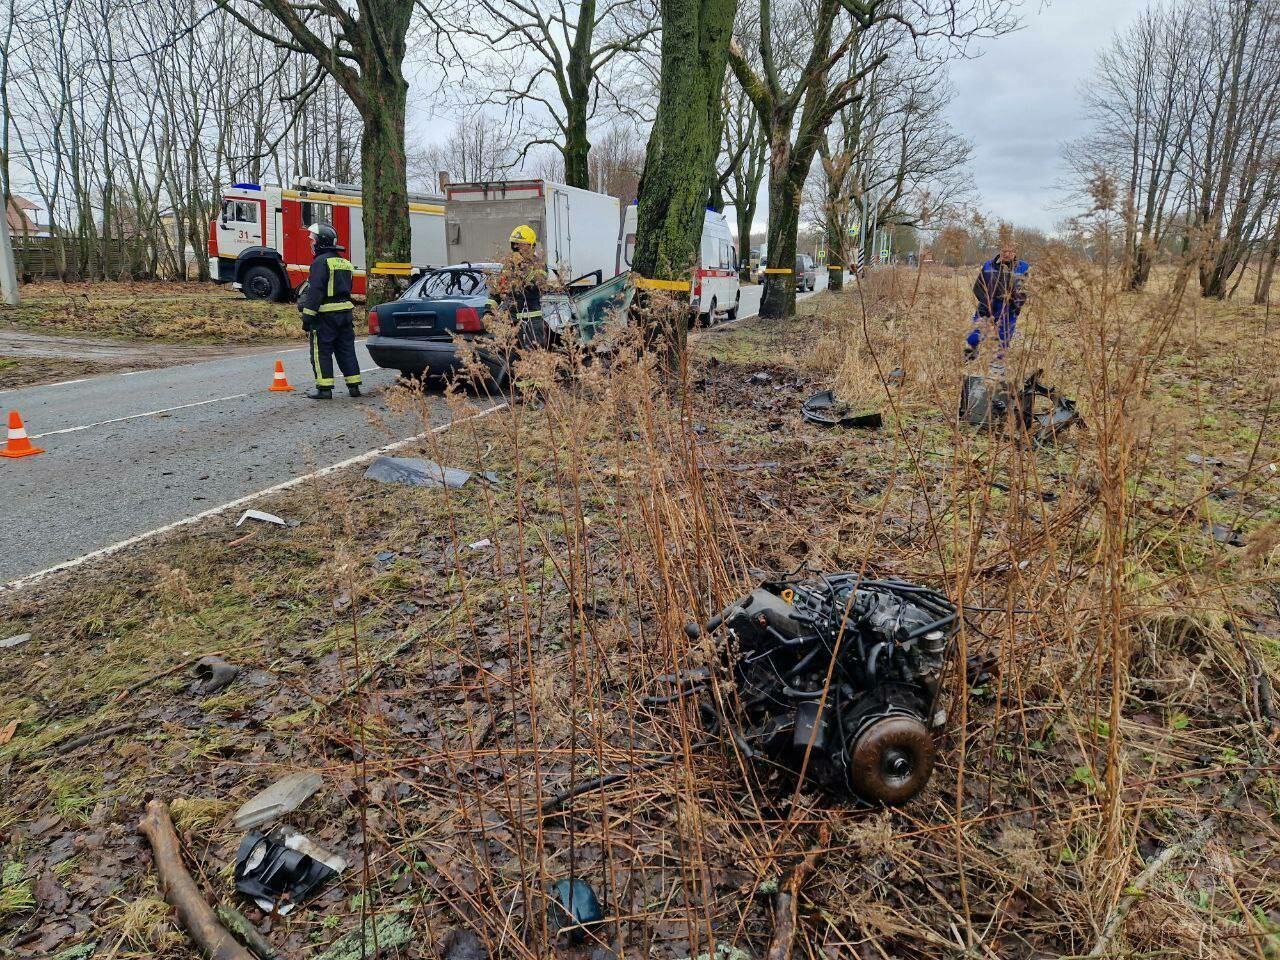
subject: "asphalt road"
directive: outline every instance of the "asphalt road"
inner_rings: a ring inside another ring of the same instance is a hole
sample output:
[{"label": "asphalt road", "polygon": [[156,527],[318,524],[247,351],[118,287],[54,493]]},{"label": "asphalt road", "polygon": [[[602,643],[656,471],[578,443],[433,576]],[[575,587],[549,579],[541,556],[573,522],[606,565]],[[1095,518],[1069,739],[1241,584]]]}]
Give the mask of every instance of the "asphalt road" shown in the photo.
[{"label": "asphalt road", "polygon": [[[355,401],[344,396],[340,382],[332,403],[309,401],[302,395],[313,383],[305,347],[256,353],[0,392],[0,408],[18,410],[34,443],[47,453],[16,460],[0,459],[0,528],[5,546],[0,552],[0,584],[6,584],[134,538],[416,434],[449,418],[442,398],[431,397],[426,417],[389,413],[380,395],[397,374],[376,368],[361,344],[358,348],[368,396]],[[282,359],[294,393],[268,393],[276,357]],[[760,287],[744,287],[740,317],[757,313]]]}]

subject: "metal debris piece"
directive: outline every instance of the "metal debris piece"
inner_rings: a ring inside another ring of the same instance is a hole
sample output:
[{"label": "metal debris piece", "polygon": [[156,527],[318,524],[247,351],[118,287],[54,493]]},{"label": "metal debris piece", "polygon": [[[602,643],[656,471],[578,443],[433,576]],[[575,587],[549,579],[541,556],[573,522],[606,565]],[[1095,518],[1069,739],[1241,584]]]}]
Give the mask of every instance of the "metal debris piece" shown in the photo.
[{"label": "metal debris piece", "polygon": [[286,521],[282,518],[276,515],[254,509],[248,509],[241,516],[235,525],[237,528],[241,525],[248,519],[250,519],[282,526],[287,526]]},{"label": "metal debris piece", "polygon": [[346,860],[325,851],[301,834],[281,828],[267,835],[253,830],[243,839],[237,852],[234,874],[236,891],[252,899],[263,910],[285,916],[346,868]]},{"label": "metal debris piece", "polygon": [[470,471],[444,467],[432,461],[415,458],[381,456],[377,458],[364,473],[364,478],[386,483],[395,483],[437,489],[450,488],[455,489],[463,487],[473,475]]},{"label": "metal debris piece", "polygon": [[1074,426],[1084,424],[1074,400],[1061,396],[1055,389],[1043,386],[1039,379],[1042,371],[1037,370],[1019,387],[987,377],[972,375],[966,377],[962,386],[959,410],[960,420],[973,426],[989,428],[1002,428],[1012,425],[1031,435],[1033,445],[1042,446],[1055,441],[1061,433]]},{"label": "metal debris piece", "polygon": [[231,684],[239,676],[240,668],[217,656],[209,655],[199,659],[193,667],[194,682],[190,689],[192,696],[207,697],[220,691]]},{"label": "metal debris piece", "polygon": [[900,385],[905,381],[906,373],[903,368],[899,367],[891,371],[886,377],[886,381],[891,385]]},{"label": "metal debris piece", "polygon": [[1195,465],[1202,465],[1216,467],[1224,465],[1224,461],[1220,458],[1212,456],[1207,457],[1196,454],[1190,454],[1185,457],[1186,461]]},{"label": "metal debris piece", "polygon": [[805,420],[826,427],[879,429],[883,422],[882,414],[878,412],[850,413],[849,405],[837,400],[832,390],[823,390],[809,397],[803,404],[802,413]]},{"label": "metal debris piece", "polygon": [[301,772],[288,775],[269,786],[244,803],[234,815],[233,822],[238,829],[250,829],[296,809],[323,785],[323,778],[318,774],[311,772]]},{"label": "metal debris piece", "polygon": [[769,372],[761,371],[751,375],[748,382],[752,385],[766,385],[772,382],[773,378]]},{"label": "metal debris piece", "polygon": [[738,744],[766,758],[769,770],[805,770],[809,782],[870,804],[901,805],[920,793],[931,776],[936,751],[928,727],[946,655],[959,615],[955,605],[933,589],[893,579],[861,579],[857,573],[797,574],[765,582],[707,623],[706,631],[724,631],[719,646],[737,692],[739,723],[730,722],[704,698],[701,711],[707,728],[726,732]]},{"label": "metal debris piece", "polygon": [[1235,547],[1245,547],[1246,542],[1240,531],[1223,524],[1213,523],[1206,527],[1216,541]]},{"label": "metal debris piece", "polygon": [[580,940],[585,932],[603,921],[603,911],[595,893],[587,883],[577,878],[569,878],[557,882],[552,889],[552,902],[548,908],[548,927],[553,936],[563,932],[567,933],[571,940]]},{"label": "metal debris piece", "polygon": [[16,647],[27,642],[31,639],[31,633],[23,633],[14,635],[0,641],[0,649]]}]

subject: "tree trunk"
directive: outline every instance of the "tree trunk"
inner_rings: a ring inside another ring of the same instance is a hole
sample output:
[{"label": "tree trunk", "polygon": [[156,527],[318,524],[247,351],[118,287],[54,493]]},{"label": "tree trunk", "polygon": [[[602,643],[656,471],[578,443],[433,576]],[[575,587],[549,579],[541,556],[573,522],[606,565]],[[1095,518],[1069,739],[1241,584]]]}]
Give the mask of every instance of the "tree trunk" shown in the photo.
[{"label": "tree trunk", "polygon": [[[406,165],[405,121],[408,87],[399,64],[395,60],[395,72],[391,75],[374,63],[365,64],[362,84],[367,105],[363,117],[363,135],[361,147],[363,224],[367,265],[371,267],[380,261],[402,263],[410,261],[411,244]],[[394,287],[391,278],[368,276],[367,302],[370,308],[395,297]]]},{"label": "tree trunk", "polygon": [[1253,296],[1253,303],[1258,306],[1267,304],[1277,263],[1280,258],[1280,223],[1276,228],[1263,260]]},{"label": "tree trunk", "polygon": [[1148,281],[1152,265],[1152,259],[1147,243],[1139,243],[1135,249],[1130,265],[1129,276],[1127,282],[1128,289],[1135,291],[1142,289]]},{"label": "tree trunk", "polygon": [[791,272],[765,274],[760,316],[767,319],[781,319],[794,314],[798,278],[795,273],[799,217],[803,177],[798,184],[793,175],[783,177],[771,176],[769,193],[768,264],[769,269],[787,270]]},{"label": "tree trunk", "polygon": [[565,141],[562,152],[566,185],[583,189],[590,189],[589,157],[590,145],[587,130],[587,118],[589,91],[588,87],[582,91],[580,100],[576,94],[566,105],[565,130]]},{"label": "tree trunk", "polygon": [[[643,278],[668,280],[688,277],[697,258],[715,155],[720,146],[723,117],[721,97],[736,0],[662,0],[661,78],[659,104],[648,144],[639,193],[637,241],[632,263],[633,271]],[[683,353],[684,339],[683,324],[678,324],[672,347]]]}]

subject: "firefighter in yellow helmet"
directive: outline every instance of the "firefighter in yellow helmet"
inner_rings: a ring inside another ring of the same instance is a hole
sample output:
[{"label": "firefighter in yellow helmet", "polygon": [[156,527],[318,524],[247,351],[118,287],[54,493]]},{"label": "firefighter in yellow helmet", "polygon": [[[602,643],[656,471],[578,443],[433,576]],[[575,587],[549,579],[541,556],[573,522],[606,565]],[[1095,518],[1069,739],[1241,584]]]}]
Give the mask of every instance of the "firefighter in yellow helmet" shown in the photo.
[{"label": "firefighter in yellow helmet", "polygon": [[511,255],[507,258],[495,282],[496,292],[512,318],[519,328],[521,345],[550,346],[550,330],[544,318],[541,294],[548,281],[547,271],[536,251],[537,235],[530,225],[522,224],[513,230],[510,236]]}]

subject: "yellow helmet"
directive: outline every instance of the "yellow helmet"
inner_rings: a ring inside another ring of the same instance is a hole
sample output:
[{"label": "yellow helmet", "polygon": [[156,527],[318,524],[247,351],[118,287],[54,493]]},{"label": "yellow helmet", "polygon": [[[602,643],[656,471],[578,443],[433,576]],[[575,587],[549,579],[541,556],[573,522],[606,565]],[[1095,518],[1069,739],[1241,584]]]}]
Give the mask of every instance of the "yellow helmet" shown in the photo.
[{"label": "yellow helmet", "polygon": [[510,236],[510,242],[514,244],[518,243],[523,244],[535,245],[537,242],[537,236],[533,229],[527,224],[522,224],[514,229]]}]

